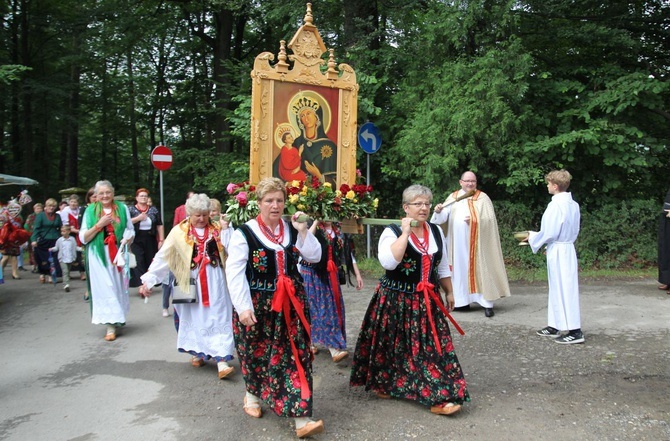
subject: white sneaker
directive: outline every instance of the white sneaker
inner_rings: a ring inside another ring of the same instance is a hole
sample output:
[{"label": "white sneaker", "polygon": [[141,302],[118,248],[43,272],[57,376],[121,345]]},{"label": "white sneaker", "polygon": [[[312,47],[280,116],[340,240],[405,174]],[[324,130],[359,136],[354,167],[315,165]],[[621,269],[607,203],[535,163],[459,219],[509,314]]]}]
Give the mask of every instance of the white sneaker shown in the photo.
[{"label": "white sneaker", "polygon": [[63,288],[65,292],[70,292],[70,289],[69,284],[65,284]]},{"label": "white sneaker", "polygon": [[162,312],[162,316],[164,317],[168,317],[169,315],[168,309],[163,309]]}]

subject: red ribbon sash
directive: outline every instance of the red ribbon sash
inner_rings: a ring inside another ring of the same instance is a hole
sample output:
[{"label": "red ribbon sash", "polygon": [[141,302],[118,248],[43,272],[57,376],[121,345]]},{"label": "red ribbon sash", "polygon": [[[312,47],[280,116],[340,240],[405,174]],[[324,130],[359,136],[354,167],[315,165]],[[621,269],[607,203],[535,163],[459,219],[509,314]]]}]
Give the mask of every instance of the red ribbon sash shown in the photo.
[{"label": "red ribbon sash", "polygon": [[206,245],[211,238],[217,239],[217,235],[215,234],[210,238],[210,229],[207,225],[204,232],[203,237],[199,237],[194,227],[192,227],[192,235],[195,239],[197,244],[197,254],[193,261],[197,265],[199,265],[198,275],[199,285],[200,283],[201,297],[203,307],[210,307],[207,272],[207,267],[211,260],[206,251]]},{"label": "red ribbon sash", "polygon": [[436,299],[436,295],[434,291],[434,284],[427,281],[421,281],[417,286],[417,291],[423,292],[424,298],[425,303],[429,321],[434,340],[437,350],[440,355],[442,354],[442,350],[441,346],[435,325],[430,306],[430,300],[431,298],[436,301],[437,305],[446,313],[446,310],[442,304]]},{"label": "red ribbon sash", "polygon": [[198,277],[201,290],[202,303],[205,308],[210,306],[209,294],[208,292],[207,265],[211,262],[208,256],[204,250],[204,241],[202,244],[198,244],[198,255],[192,260],[199,266]]},{"label": "red ribbon sash", "polygon": [[431,265],[431,257],[428,253],[430,236],[428,230],[427,225],[424,224],[424,243],[420,242],[413,232],[410,236],[413,242],[422,254],[422,273],[421,280],[417,286],[417,291],[422,292],[423,294],[429,321],[434,340],[438,353],[442,355],[442,350],[431,309],[430,305],[431,298],[439,308],[451,322],[457,331],[464,336],[464,332],[462,329],[449,313],[438,294],[434,291],[435,285],[429,281],[429,276]]},{"label": "red ribbon sash", "polygon": [[108,224],[106,228],[108,235],[104,240],[104,244],[108,246],[109,253],[111,261],[113,263],[118,252],[117,242],[114,230],[112,224]]},{"label": "red ribbon sash", "polygon": [[343,326],[343,317],[342,308],[341,293],[338,274],[338,268],[334,262],[333,257],[332,248],[332,244],[329,244],[328,249],[328,254],[327,271],[328,271],[331,288],[336,306],[340,327],[341,329]]},{"label": "red ribbon sash", "polygon": [[[76,217],[71,213],[68,214],[69,225],[75,229],[79,229],[79,225],[77,217]],[[82,245],[78,234],[75,234],[75,239],[78,247]]]},{"label": "red ribbon sash", "polygon": [[438,307],[446,316],[450,320],[454,327],[460,335],[466,335],[462,329],[449,313],[438,294],[434,290],[434,285],[431,283],[422,281],[417,286],[417,291],[423,292],[428,314],[428,316],[438,353],[442,355],[441,346],[440,345],[431,311],[429,299],[432,299]]},{"label": "red ribbon sash", "polygon": [[304,306],[296,296],[296,290],[291,279],[285,274],[284,267],[284,251],[277,251],[277,260],[279,271],[276,289],[272,299],[272,310],[276,312],[282,312],[285,320],[287,331],[291,346],[291,350],[295,361],[299,376],[301,385],[301,399],[307,399],[311,397],[311,393],[304,368],[300,360],[298,351],[291,333],[292,326],[291,325],[290,310],[292,305],[307,332],[309,338],[311,338],[311,332],[309,323],[304,313]]}]

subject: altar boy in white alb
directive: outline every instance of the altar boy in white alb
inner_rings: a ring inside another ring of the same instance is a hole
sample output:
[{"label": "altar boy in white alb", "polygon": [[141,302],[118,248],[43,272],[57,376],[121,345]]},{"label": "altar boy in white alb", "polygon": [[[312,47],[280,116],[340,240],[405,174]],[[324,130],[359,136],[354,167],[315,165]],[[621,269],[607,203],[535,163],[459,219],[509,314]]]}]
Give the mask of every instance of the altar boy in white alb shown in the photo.
[{"label": "altar boy in white alb", "polygon": [[[540,232],[529,232],[528,242],[535,254],[543,245],[547,246],[546,252],[549,284],[548,309],[548,326],[536,332],[541,336],[553,337],[555,342],[561,344],[570,344],[583,343],[585,339],[581,330],[578,277],[578,264],[574,243],[578,236],[580,228],[580,207],[572,198],[571,193],[567,192],[572,176],[565,170],[554,170],[545,177],[549,194],[553,194],[552,199],[542,217]],[[569,331],[562,335],[560,331]]]}]

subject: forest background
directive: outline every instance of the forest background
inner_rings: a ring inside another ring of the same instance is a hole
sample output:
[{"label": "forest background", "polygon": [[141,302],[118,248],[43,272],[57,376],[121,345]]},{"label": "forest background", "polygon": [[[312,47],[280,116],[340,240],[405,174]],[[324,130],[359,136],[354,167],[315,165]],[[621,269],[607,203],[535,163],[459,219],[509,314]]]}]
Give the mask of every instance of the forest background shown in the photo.
[{"label": "forest background", "polygon": [[[436,202],[458,188],[458,176],[467,169],[477,172],[480,188],[494,200],[508,266],[542,268],[545,259],[517,246],[510,232],[537,228],[549,198],[542,178],[550,169],[567,168],[574,177],[570,190],[582,209],[582,230],[577,245],[581,265],[591,268],[650,268],[656,262],[656,230],[667,183],[670,133],[670,3],[664,0],[533,0],[529,1],[351,0],[313,0],[314,21],[328,49],[334,48],[336,61],[354,67],[359,84],[358,123],[372,121],[382,130],[383,148],[371,156],[371,182],[380,199],[379,216],[398,217],[402,190],[411,183],[421,183],[434,190]],[[29,189],[36,200],[58,196],[58,189],[74,186],[88,188],[101,178],[110,179],[119,194],[134,194],[135,188],[148,187],[158,202],[158,175],[148,159],[152,147],[162,143],[173,149],[174,166],[164,174],[166,221],[191,187],[225,201],[226,184],[248,179],[251,78],[253,59],[264,50],[277,54],[280,40],[289,41],[302,23],[307,4],[301,0],[10,0],[0,5],[2,16],[0,59],[0,148],[0,172],[34,178],[41,184]],[[0,187],[3,202],[18,192],[17,187]],[[360,150],[357,161],[365,176],[366,155]]]}]

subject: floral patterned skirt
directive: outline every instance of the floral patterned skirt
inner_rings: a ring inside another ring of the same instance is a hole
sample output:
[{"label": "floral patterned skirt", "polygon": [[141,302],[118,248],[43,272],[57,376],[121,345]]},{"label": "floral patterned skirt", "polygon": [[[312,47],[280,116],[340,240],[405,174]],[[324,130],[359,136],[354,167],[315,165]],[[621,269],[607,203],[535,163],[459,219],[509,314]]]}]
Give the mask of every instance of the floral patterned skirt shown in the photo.
[{"label": "floral patterned skirt", "polygon": [[340,296],[340,308],[342,312],[342,321],[340,324],[340,318],[338,314],[335,298],[329,284],[323,282],[318,276],[313,268],[309,267],[303,266],[301,270],[308,298],[311,321],[311,334],[312,344],[342,350],[346,349],[345,320],[343,296]]},{"label": "floral patterned skirt", "polygon": [[[312,357],[309,337],[295,310],[291,307],[288,327],[283,312],[274,312],[271,308],[271,303],[274,292],[268,291],[252,291],[251,295],[257,322],[255,326],[248,327],[240,323],[237,312],[233,314],[234,338],[247,391],[261,399],[280,417],[310,417],[312,413],[312,394],[306,399],[301,398],[301,385],[297,365],[293,357],[291,339],[298,353],[298,359],[304,369],[309,391],[312,391]],[[296,284],[296,295],[302,303],[305,316],[309,322],[309,312],[303,287]]]},{"label": "floral patterned skirt", "polygon": [[389,394],[394,397],[416,401],[427,406],[432,406],[452,402],[459,404],[470,400],[461,366],[454,350],[446,316],[431,299],[430,304],[431,311],[442,353],[438,352],[428,316],[423,293],[407,293],[378,286],[365,316],[355,350],[350,381],[351,386],[365,386],[366,390]]}]

